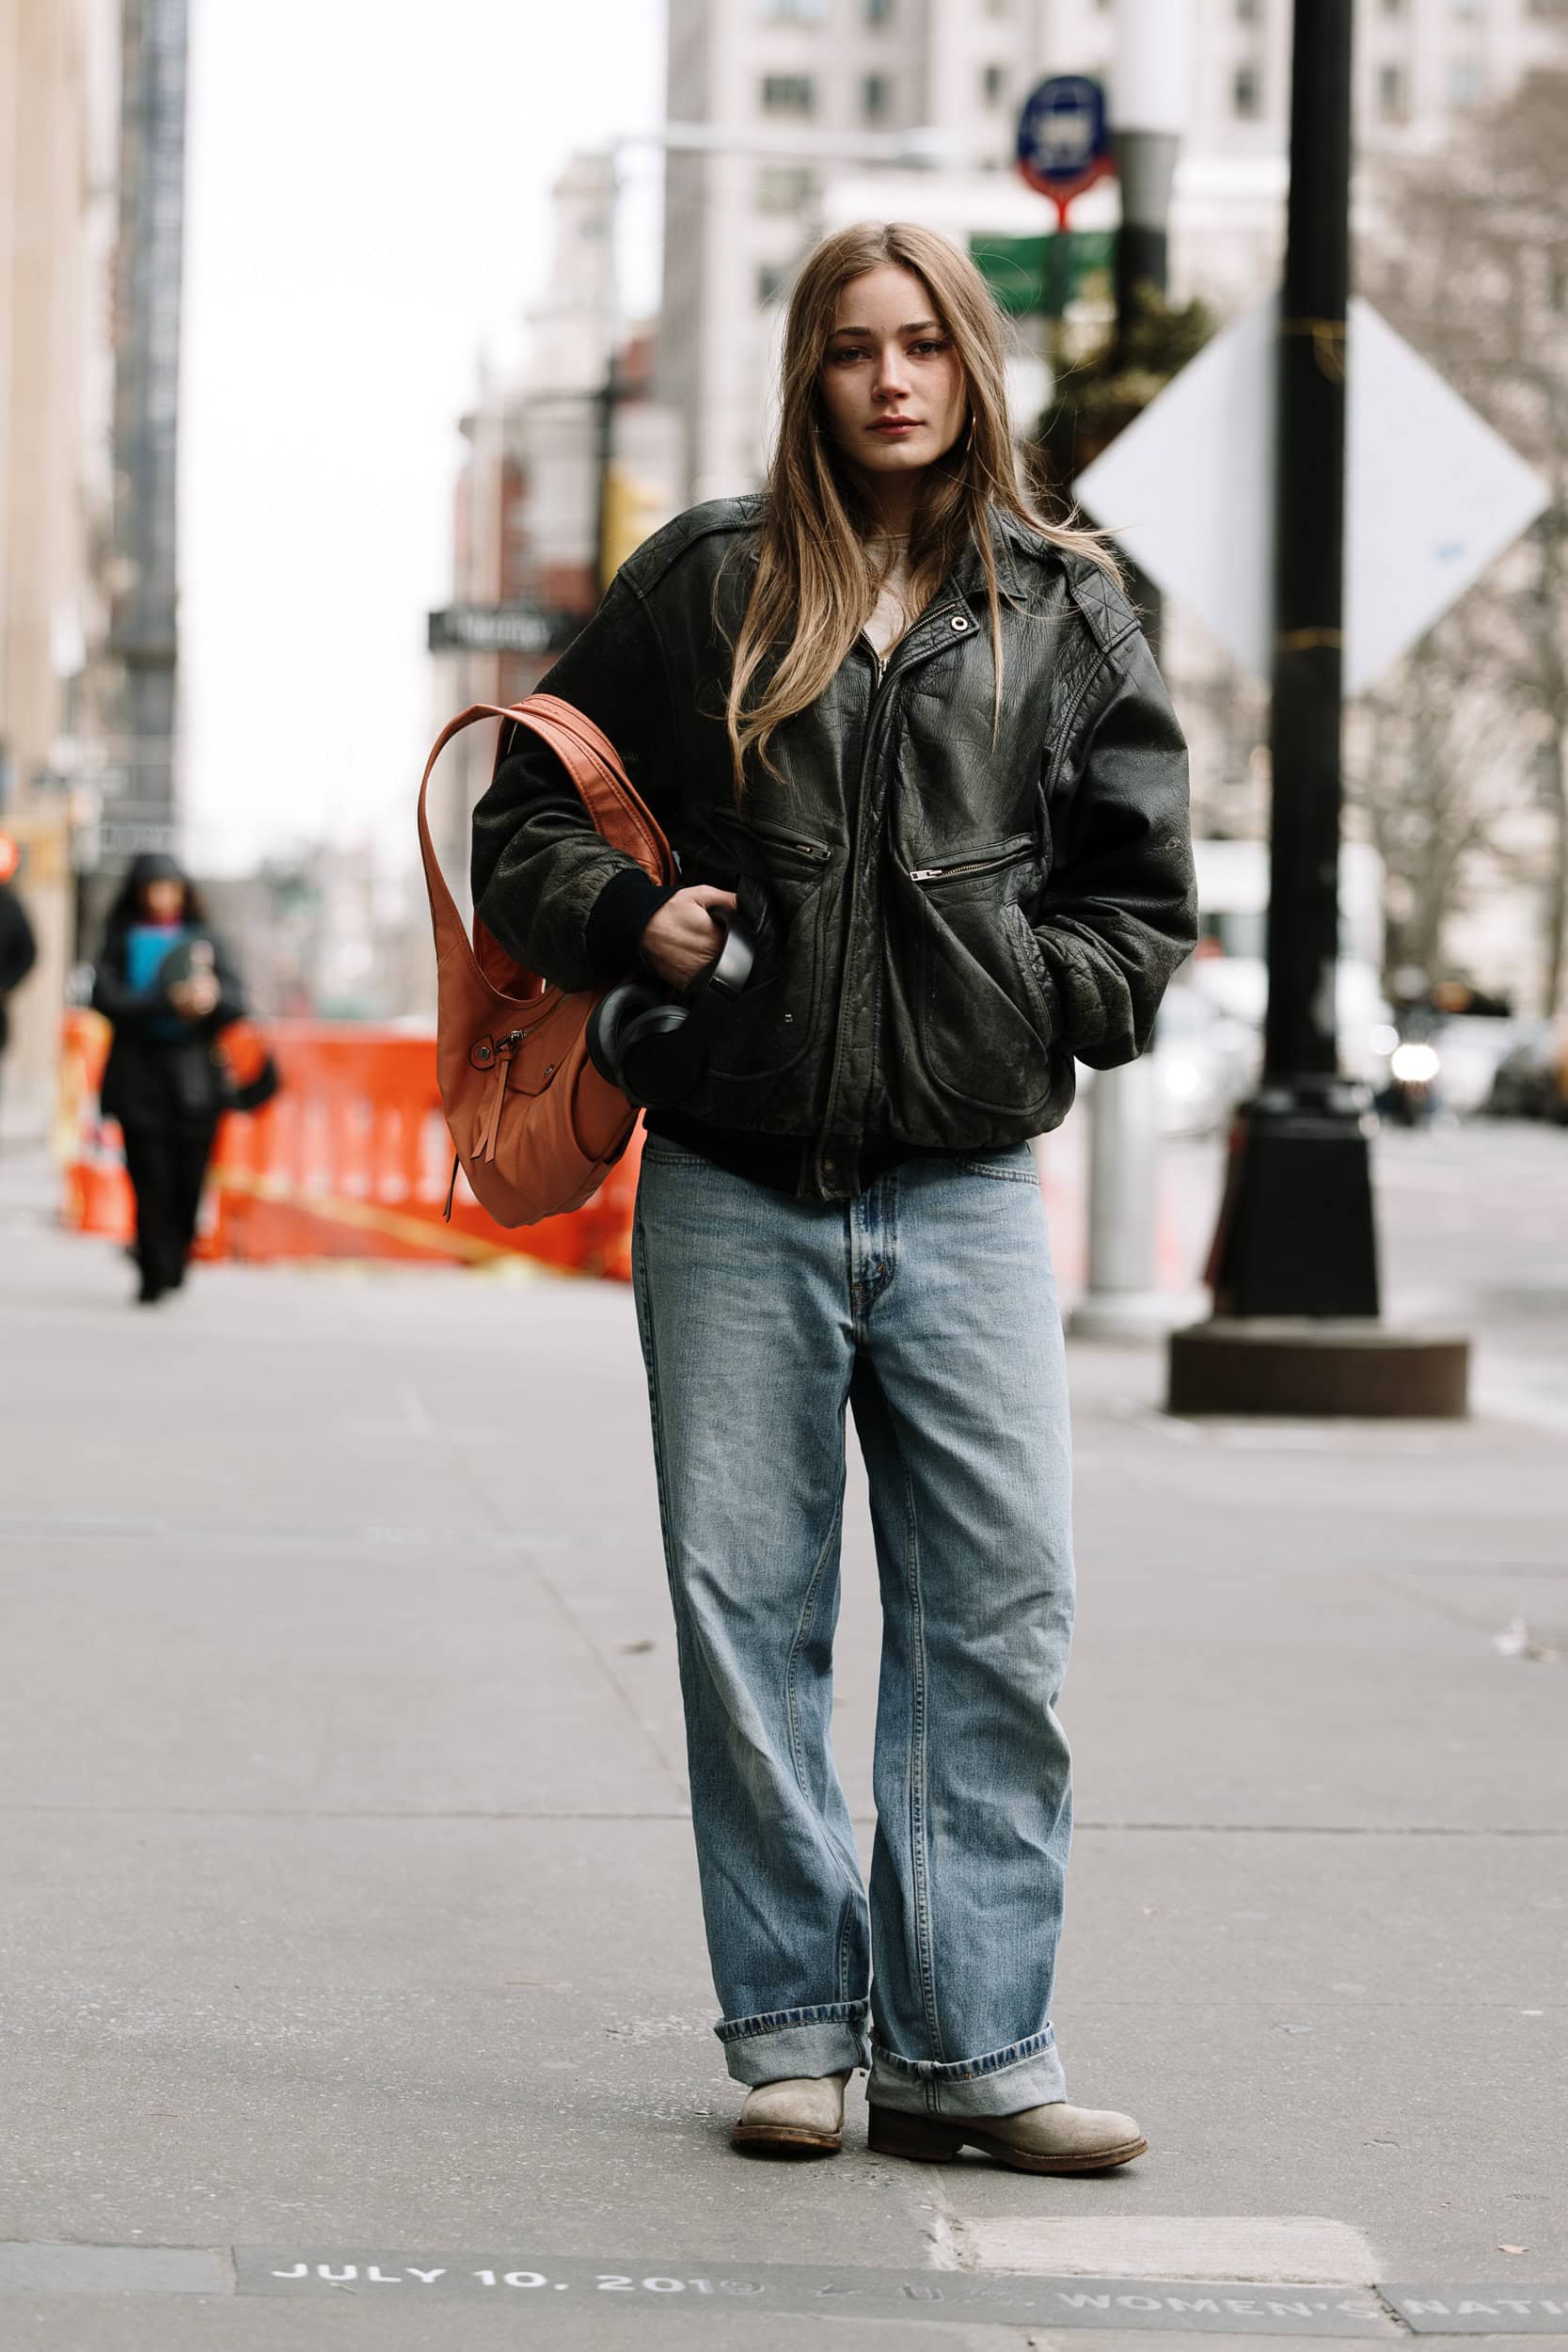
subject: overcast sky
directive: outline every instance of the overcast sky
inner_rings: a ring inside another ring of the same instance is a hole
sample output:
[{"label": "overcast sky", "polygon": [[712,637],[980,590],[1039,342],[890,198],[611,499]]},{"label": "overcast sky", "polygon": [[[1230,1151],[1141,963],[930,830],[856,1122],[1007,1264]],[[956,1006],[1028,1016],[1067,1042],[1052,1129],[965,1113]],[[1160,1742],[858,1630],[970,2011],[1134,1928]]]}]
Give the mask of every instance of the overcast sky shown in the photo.
[{"label": "overcast sky", "polygon": [[[657,121],[662,106],[664,7],[651,0],[194,0],[192,36],[182,435],[182,712],[187,849],[198,866],[239,868],[268,850],[372,834],[388,858],[411,856],[418,772],[439,719],[423,621],[450,590],[450,499],[480,352],[515,349],[518,315],[545,285],[551,182],[573,151]],[[646,150],[630,159],[622,248],[622,303],[633,316],[657,302],[657,169]]]}]

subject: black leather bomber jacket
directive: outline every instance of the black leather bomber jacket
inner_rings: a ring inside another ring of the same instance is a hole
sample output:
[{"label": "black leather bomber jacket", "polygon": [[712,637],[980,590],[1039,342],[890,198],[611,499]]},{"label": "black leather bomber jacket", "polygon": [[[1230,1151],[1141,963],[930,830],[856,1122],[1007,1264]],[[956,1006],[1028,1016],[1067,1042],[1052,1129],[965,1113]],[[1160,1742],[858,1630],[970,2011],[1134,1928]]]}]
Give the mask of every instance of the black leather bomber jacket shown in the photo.
[{"label": "black leather bomber jacket", "polygon": [[[657,532],[623,564],[597,612],[539,686],[584,710],[608,734],[678,855],[682,881],[734,887],[760,930],[758,968],[711,1048],[706,1076],[681,1110],[710,1127],[805,1139],[798,1187],[802,1198],[843,1200],[860,1188],[863,1161],[912,1151],[996,1150],[1059,1124],[1074,1097],[1074,1058],[1105,1069],[1142,1051],[1165,985],[1196,939],[1185,744],[1131,606],[1098,568],[993,508],[1005,668],[998,739],[992,744],[993,670],[982,568],[973,544],[882,666],[863,635],[816,702],[778,729],[768,748],[782,783],[753,762],[737,809],[722,712],[730,653],[752,581],[764,493],[698,504]],[[523,737],[474,813],[473,881],[478,914],[512,954],[556,983],[584,989],[621,976],[657,894],[594,831],[548,748]]]}]

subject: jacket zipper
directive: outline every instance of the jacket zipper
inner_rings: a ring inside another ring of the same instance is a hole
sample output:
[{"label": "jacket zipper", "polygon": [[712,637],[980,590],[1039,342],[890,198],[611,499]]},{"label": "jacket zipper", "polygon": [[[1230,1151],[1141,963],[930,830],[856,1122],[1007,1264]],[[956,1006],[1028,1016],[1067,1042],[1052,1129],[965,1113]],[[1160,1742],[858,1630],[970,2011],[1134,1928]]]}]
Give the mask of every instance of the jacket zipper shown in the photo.
[{"label": "jacket zipper", "polygon": [[828,862],[832,856],[832,849],[816,842],[793,837],[783,828],[748,818],[727,811],[721,812],[725,821],[734,823],[738,831],[749,834],[761,844],[781,846],[818,863]]},{"label": "jacket zipper", "polygon": [[779,846],[792,850],[815,862],[826,862],[832,857],[832,850],[816,842],[792,838],[781,831],[765,833],[759,828],[753,828],[757,839],[763,843],[775,842]]},{"label": "jacket zipper", "polygon": [[909,878],[916,883],[987,871],[1011,864],[1028,853],[1028,844],[1003,853],[981,859],[909,870]]},{"label": "jacket zipper", "polygon": [[[859,902],[859,860],[863,832],[867,784],[871,771],[888,666],[867,638],[865,642],[879,669],[870,705],[858,769],[855,831],[849,852],[845,964],[852,949]],[[847,1023],[841,1009],[832,1057],[829,1087],[825,1100],[825,1118],[832,1119],[836,1111],[843,1066]],[[957,601],[928,609],[919,616],[921,622],[957,612],[961,608]],[[937,650],[933,644],[920,659],[927,659]]]}]

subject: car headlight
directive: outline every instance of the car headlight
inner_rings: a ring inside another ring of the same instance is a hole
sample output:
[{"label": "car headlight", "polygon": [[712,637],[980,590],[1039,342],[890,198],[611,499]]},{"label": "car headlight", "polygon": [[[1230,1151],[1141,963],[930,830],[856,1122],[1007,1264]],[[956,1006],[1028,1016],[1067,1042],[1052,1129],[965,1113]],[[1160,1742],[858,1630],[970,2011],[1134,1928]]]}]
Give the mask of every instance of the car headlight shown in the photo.
[{"label": "car headlight", "polygon": [[1204,1082],[1201,1071],[1194,1062],[1182,1056],[1164,1058],[1161,1071],[1163,1086],[1167,1096],[1177,1102],[1191,1102],[1201,1093]]},{"label": "car headlight", "polygon": [[1397,1045],[1390,1057],[1390,1071],[1393,1077],[1402,1083],[1418,1084],[1428,1083],[1437,1075],[1440,1065],[1440,1056],[1433,1046],[1425,1042],[1406,1041]]}]

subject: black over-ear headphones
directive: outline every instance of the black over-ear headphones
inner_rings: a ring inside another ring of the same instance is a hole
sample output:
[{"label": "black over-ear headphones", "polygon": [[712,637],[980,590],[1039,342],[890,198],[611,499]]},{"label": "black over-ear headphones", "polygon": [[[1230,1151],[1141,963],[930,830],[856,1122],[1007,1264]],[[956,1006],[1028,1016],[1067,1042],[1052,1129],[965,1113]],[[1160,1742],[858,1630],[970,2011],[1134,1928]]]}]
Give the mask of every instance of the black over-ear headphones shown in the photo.
[{"label": "black over-ear headphones", "polygon": [[711,918],[726,932],[718,959],[685,991],[674,994],[651,977],[626,980],[609,990],[595,1004],[588,1027],[588,1050],[597,1071],[637,1105],[657,1108],[671,1107],[693,1090],[703,1074],[707,1048],[715,1024],[744,989],[752,974],[756,951],[755,936],[745,917],[736,913],[726,921],[716,913]]}]

